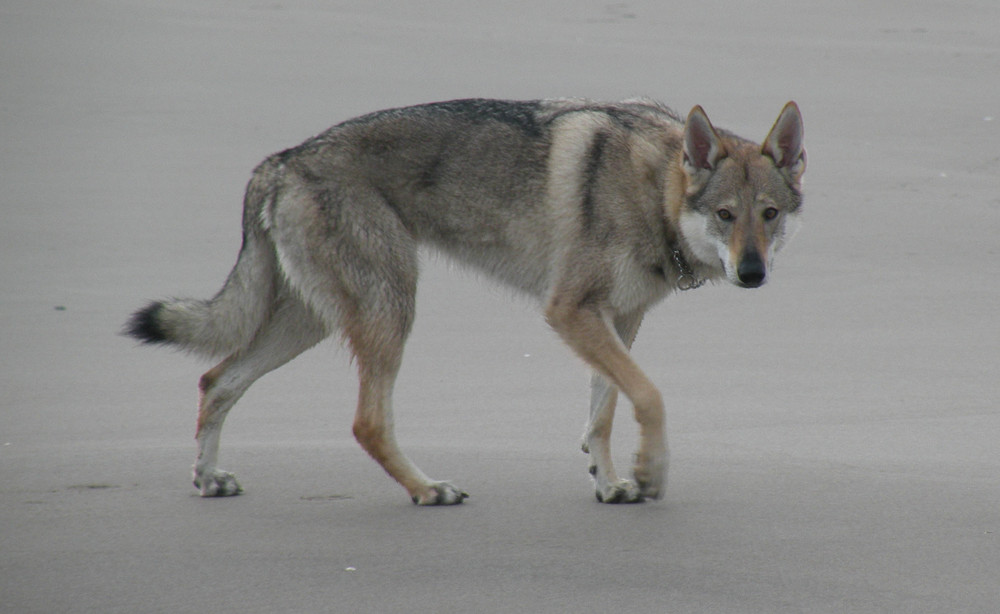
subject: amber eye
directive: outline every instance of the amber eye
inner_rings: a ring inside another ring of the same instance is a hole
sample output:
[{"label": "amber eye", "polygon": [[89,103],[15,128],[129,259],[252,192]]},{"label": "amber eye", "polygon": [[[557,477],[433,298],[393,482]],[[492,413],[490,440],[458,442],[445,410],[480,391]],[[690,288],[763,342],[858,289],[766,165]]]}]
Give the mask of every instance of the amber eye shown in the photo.
[{"label": "amber eye", "polygon": [[721,209],[716,212],[718,216],[721,220],[728,221],[733,220],[733,214],[729,210],[725,209]]},{"label": "amber eye", "polygon": [[772,220],[777,217],[779,212],[776,208],[772,207],[768,207],[763,211],[763,216],[765,220]]}]

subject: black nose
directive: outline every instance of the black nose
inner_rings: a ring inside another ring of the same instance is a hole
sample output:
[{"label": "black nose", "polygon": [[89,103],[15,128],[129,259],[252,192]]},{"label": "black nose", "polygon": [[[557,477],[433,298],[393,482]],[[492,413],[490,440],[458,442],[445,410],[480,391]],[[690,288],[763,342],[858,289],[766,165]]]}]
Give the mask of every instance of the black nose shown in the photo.
[{"label": "black nose", "polygon": [[744,287],[753,288],[759,287],[764,283],[766,275],[766,268],[758,253],[754,252],[745,253],[738,267],[737,272],[739,280]]}]

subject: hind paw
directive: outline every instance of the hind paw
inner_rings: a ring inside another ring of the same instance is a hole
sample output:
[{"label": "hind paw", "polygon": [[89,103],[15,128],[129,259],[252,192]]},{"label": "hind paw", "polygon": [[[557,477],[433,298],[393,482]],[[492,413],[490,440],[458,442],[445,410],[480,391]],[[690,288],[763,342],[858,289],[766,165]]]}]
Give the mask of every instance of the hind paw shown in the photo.
[{"label": "hind paw", "polygon": [[450,505],[461,504],[469,495],[451,483],[443,482],[431,482],[423,492],[412,496],[412,500],[414,504],[425,506],[442,505]]},{"label": "hind paw", "polygon": [[643,501],[645,497],[640,488],[636,483],[630,480],[620,479],[616,481],[596,488],[595,495],[599,502],[611,504],[624,503],[639,503]]},{"label": "hind paw", "polygon": [[202,497],[212,497],[235,496],[243,493],[243,489],[236,479],[235,474],[220,470],[214,470],[208,475],[200,475],[196,474],[194,478],[194,484],[199,490]]}]

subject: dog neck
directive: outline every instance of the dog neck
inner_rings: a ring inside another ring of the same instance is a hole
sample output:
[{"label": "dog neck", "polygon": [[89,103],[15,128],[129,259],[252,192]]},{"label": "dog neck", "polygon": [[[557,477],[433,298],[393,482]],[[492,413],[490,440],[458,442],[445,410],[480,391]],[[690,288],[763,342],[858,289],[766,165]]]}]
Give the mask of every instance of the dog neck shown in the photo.
[{"label": "dog neck", "polygon": [[682,153],[678,152],[669,165],[666,175],[667,184],[664,189],[665,201],[663,222],[667,240],[666,244],[669,252],[669,258],[677,270],[678,274],[676,286],[681,291],[691,290],[699,288],[706,283],[706,279],[695,273],[686,256],[680,232],[680,210],[684,201],[687,182],[687,175],[682,171],[681,159]]}]

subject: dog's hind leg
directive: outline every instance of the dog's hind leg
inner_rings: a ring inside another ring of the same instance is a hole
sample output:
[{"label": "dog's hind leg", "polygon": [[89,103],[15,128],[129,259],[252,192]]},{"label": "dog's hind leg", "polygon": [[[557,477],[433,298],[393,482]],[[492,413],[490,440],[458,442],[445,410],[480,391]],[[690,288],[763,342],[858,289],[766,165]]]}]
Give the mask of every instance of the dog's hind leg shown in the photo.
[{"label": "dog's hind leg", "polygon": [[373,329],[358,322],[346,329],[357,360],[360,384],[357,410],[353,426],[353,432],[357,440],[369,455],[381,465],[385,471],[405,488],[416,505],[443,505],[460,503],[469,495],[451,483],[431,480],[400,451],[395,436],[392,403],[392,391],[402,356],[403,338],[397,325],[390,325],[384,320]]},{"label": "dog's hind leg", "polygon": [[[638,502],[644,499],[634,481],[618,478],[611,456],[610,447],[610,440],[618,393],[618,389],[599,373],[592,375],[591,390],[590,417],[584,436],[583,451],[589,454],[590,462],[589,470],[595,482],[596,496],[599,501],[612,503],[617,502]],[[616,318],[614,322],[615,330],[625,347],[630,348],[639,328],[643,314],[639,312],[632,315]]]},{"label": "dog's hind leg", "polygon": [[296,297],[289,296],[285,289],[277,300],[273,313],[256,334],[248,347],[235,353],[204,374],[199,382],[200,396],[197,436],[198,454],[194,469],[194,483],[204,497],[239,495],[243,490],[233,474],[217,468],[219,441],[224,421],[230,409],[253,383],[263,375],[285,364],[326,337],[326,329],[317,317]]},{"label": "dog's hind leg", "polygon": [[[279,252],[297,287],[302,288],[316,311],[340,328],[354,355],[360,382],[353,432],[360,445],[386,472],[406,489],[413,502],[422,505],[460,504],[468,495],[450,483],[431,480],[400,450],[395,437],[392,393],[402,360],[404,346],[414,320],[418,271],[417,243],[394,209],[381,194],[356,182],[343,182],[335,191],[309,192],[309,200],[284,203],[292,213],[295,206],[308,213],[316,210],[324,213],[317,224],[304,217],[304,223],[280,228]],[[307,245],[308,253],[296,249]]]}]

